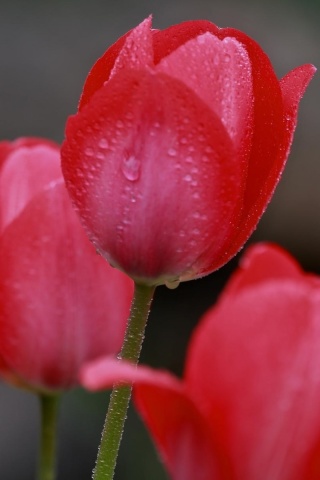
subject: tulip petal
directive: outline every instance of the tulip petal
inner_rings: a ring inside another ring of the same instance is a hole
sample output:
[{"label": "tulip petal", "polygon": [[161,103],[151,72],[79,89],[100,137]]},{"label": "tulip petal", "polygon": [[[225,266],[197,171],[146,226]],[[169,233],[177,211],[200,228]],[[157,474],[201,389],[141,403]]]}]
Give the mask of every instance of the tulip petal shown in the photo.
[{"label": "tulip petal", "polygon": [[30,199],[38,193],[47,185],[51,182],[62,178],[59,150],[57,146],[45,141],[36,139],[26,142],[22,138],[20,142],[5,143],[2,147],[5,155],[5,160],[0,171],[0,234],[14,218],[18,216]]},{"label": "tulip petal", "polygon": [[165,464],[173,480],[219,480],[223,478],[218,472],[218,464],[210,435],[204,420],[199,412],[184,390],[183,384],[167,372],[141,366],[137,367],[124,361],[117,361],[113,359],[102,359],[87,365],[82,369],[81,382],[84,387],[90,390],[98,390],[109,388],[114,384],[134,384],[135,402],[139,412],[150,431]]},{"label": "tulip petal", "polygon": [[0,352],[9,368],[28,383],[40,388],[67,388],[76,384],[78,371],[83,362],[120,349],[123,337],[133,289],[131,280],[109,266],[96,252],[88,240],[70,203],[69,197],[61,180],[34,197],[16,219],[7,226],[0,238],[0,262],[1,266],[0,287]]},{"label": "tulip petal", "polygon": [[226,294],[227,298],[233,293],[237,293],[245,288],[257,286],[260,283],[270,281],[290,279],[301,279],[304,274],[298,262],[285,251],[275,244],[264,243],[260,243],[246,249],[245,253],[241,257],[237,271],[233,274],[224,291],[223,296]]},{"label": "tulip petal", "polygon": [[[232,230],[232,220],[241,203],[245,172],[234,151],[228,135],[218,117],[182,83],[165,75],[131,70],[113,77],[108,84],[96,94],[86,108],[69,120],[66,133],[66,140],[62,148],[62,164],[67,186],[93,242],[107,259],[137,279],[158,280],[159,275],[175,277],[192,267],[194,259],[213,242],[217,250]],[[100,205],[109,205],[107,210]]]},{"label": "tulip petal", "polygon": [[141,69],[153,66],[153,49],[152,40],[151,23],[152,19],[149,17],[139,25],[126,37],[124,45],[120,51],[110,75],[109,79],[123,69]]},{"label": "tulip petal", "polygon": [[80,380],[82,385],[87,389],[91,391],[97,391],[112,388],[114,384],[144,384],[157,386],[171,390],[176,390],[182,392],[183,388],[181,382],[168,372],[164,370],[154,370],[148,367],[139,365],[138,367],[128,361],[116,359],[110,356],[95,360],[91,362],[87,362],[82,368],[80,374]]},{"label": "tulip petal", "polygon": [[[261,189],[270,173],[273,169],[278,156],[284,131],[283,108],[280,86],[270,61],[259,45],[249,37],[241,32],[236,30],[227,28],[220,31],[218,35],[221,38],[225,38],[232,37],[242,44],[250,58],[252,71],[254,103],[253,132],[252,144],[251,148],[246,193],[245,191],[244,208],[242,217],[247,216],[252,207],[261,198]],[[282,166],[284,159],[278,161]]]},{"label": "tulip petal", "polygon": [[155,69],[182,81],[192,90],[218,115],[236,146],[237,154],[244,154],[244,158],[239,157],[243,164],[243,169],[247,168],[245,162],[248,150],[247,145],[251,143],[253,102],[251,70],[249,58],[243,46],[237,41],[229,37],[220,40],[209,32],[189,41],[161,60]]},{"label": "tulip petal", "polygon": [[296,68],[288,73],[280,82],[280,85],[282,93],[284,112],[286,123],[286,135],[284,148],[290,149],[293,134],[296,126],[299,103],[308,85],[316,71],[316,68],[312,65],[308,64]]},{"label": "tulip petal", "polygon": [[[233,29],[221,29],[218,35],[221,39],[232,36],[244,45],[250,57],[252,70],[254,103],[254,116],[253,120],[254,130],[248,170],[247,186],[245,191],[243,209],[238,218],[238,227],[235,227],[235,235],[230,244],[226,246],[220,257],[216,257],[215,262],[203,271],[203,274],[220,267],[236,254],[252,233],[271,198],[285,165],[288,155],[296,125],[296,117],[298,105],[307,85],[315,71],[313,66],[307,65],[298,68],[299,74],[294,70],[286,76],[280,84],[276,78],[271,64],[267,56],[261,49],[258,44],[241,32]],[[288,89],[289,94],[285,95]]]},{"label": "tulip petal", "polygon": [[153,53],[152,44],[151,17],[149,17],[132,30],[128,32],[119,39],[99,58],[90,71],[85,82],[79,104],[79,111],[86,105],[94,93],[102,87],[110,78],[114,73],[124,67],[129,68],[144,68],[148,65],[153,65]]},{"label": "tulip petal", "polygon": [[236,295],[225,296],[218,306],[207,313],[193,337],[188,354],[186,373],[186,385],[195,402],[210,424],[213,434],[217,436],[229,455],[238,477],[248,479],[298,480],[305,477],[308,459],[312,458],[313,466],[310,471],[316,466],[315,460],[320,453],[319,437],[320,425],[320,411],[318,407],[320,392],[320,351],[319,347],[320,329],[320,287],[304,281],[300,279],[276,279],[241,291]]},{"label": "tulip petal", "polygon": [[161,59],[172,53],[175,50],[190,40],[208,32],[215,34],[220,30],[216,25],[208,21],[202,20],[198,20],[194,21],[187,21],[170,27],[166,29],[155,32],[153,37],[154,53],[154,60],[155,64],[159,63]]}]

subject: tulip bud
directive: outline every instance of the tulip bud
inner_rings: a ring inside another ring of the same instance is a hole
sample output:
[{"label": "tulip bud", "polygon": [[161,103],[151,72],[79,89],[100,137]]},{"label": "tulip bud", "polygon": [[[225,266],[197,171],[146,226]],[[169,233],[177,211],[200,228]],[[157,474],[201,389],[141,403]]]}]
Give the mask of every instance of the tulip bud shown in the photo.
[{"label": "tulip bud", "polygon": [[78,113],[68,120],[65,141],[62,148],[62,167],[68,191],[90,238],[100,253],[113,265],[124,271],[137,281],[153,285],[164,283],[172,284],[206,275],[223,265],[237,253],[254,230],[274,191],[288,155],[296,123],[298,104],[315,70],[311,64],[296,68],[279,82],[267,56],[255,42],[244,34],[234,29],[220,29],[208,21],[189,21],[161,31],[151,29],[151,19],[148,18],[109,48],[93,67],[84,86]]}]

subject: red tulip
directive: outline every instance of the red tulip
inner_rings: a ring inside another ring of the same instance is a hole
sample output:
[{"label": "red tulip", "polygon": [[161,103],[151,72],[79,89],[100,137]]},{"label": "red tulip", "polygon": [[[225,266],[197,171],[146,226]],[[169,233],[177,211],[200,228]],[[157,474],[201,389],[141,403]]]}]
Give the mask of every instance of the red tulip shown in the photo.
[{"label": "red tulip", "polygon": [[139,281],[154,284],[186,280],[206,275],[226,263],[242,246],[254,229],[273,193],[287,158],[297,120],[298,104],[315,70],[312,65],[304,65],[290,72],[279,82],[266,55],[252,39],[234,29],[220,29],[208,21],[189,21],[158,32],[152,29],[149,17],[109,48],[93,67],[84,86],[78,113],[68,120],[62,154],[62,167],[68,190],[90,238],[98,250],[108,261]]},{"label": "red tulip", "polygon": [[192,338],[187,355],[184,377],[180,381],[168,373],[141,367],[136,368],[113,360],[100,360],[84,368],[81,381],[88,389],[99,390],[115,382],[135,381],[135,394],[136,404],[152,435],[172,479],[177,480],[319,480],[320,469],[320,278],[304,273],[289,255],[275,247],[262,245],[251,248],[245,256],[239,270],[231,280],[217,305],[206,313]]},{"label": "red tulip", "polygon": [[117,353],[121,345],[132,294],[132,281],[121,273],[113,269],[97,254],[88,240],[70,203],[61,175],[59,148],[55,144],[39,139],[21,139],[14,142],[0,142],[0,367],[0,375],[4,378],[42,389],[60,389],[70,387],[77,383],[78,370],[84,362],[105,354]]}]

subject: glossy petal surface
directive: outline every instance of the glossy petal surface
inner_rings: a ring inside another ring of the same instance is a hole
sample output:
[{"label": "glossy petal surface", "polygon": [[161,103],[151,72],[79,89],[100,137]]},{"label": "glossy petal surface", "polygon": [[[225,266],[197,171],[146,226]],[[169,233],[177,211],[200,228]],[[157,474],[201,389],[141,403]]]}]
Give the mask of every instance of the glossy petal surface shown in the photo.
[{"label": "glossy petal surface", "polygon": [[318,407],[320,392],[320,278],[305,273],[289,255],[276,246],[262,244],[251,248],[243,258],[241,267],[235,274],[215,307],[205,314],[192,337],[186,361],[185,377],[182,381],[175,380],[167,374],[142,367],[138,368],[102,360],[86,368],[82,380],[85,386],[95,390],[106,388],[114,382],[134,382],[136,406],[149,429],[172,479],[177,480],[196,478],[208,480],[315,480],[319,478],[320,456],[320,411]]},{"label": "glossy petal surface", "polygon": [[4,163],[0,172],[0,234],[4,229],[19,214],[31,199],[51,182],[61,179],[61,171],[59,163],[57,161],[59,151],[57,147],[53,148],[50,144],[41,143],[34,145],[22,145],[17,148],[13,148],[11,152],[8,151]]},{"label": "glossy petal surface", "polygon": [[5,142],[6,154],[0,171],[1,193],[1,212],[3,220],[3,230],[0,236],[0,357],[3,364],[0,368],[4,379],[42,389],[62,389],[76,385],[78,372],[83,362],[104,354],[117,352],[121,345],[133,289],[131,281],[120,272],[113,269],[97,254],[87,238],[72,207],[64,185],[59,166],[59,148],[39,139],[25,139],[13,143]]},{"label": "glossy petal surface", "polygon": [[298,103],[315,70],[312,65],[298,66],[279,83],[269,59],[257,43],[240,31],[228,28],[222,29],[207,21],[189,21],[158,32],[151,29],[151,19],[147,18],[112,46],[93,67],[84,86],[79,113],[68,121],[62,155],[62,165],[67,187],[89,236],[99,251],[114,265],[140,281],[152,284],[193,279],[210,273],[220,267],[235,255],[252,233],[272,196],[287,159],[295,128]]},{"label": "glossy petal surface", "polygon": [[[208,243],[219,249],[230,232],[238,204],[231,201],[234,196],[241,198],[244,172],[233,150],[231,141],[220,119],[196,96],[191,94],[185,85],[165,75],[130,71],[124,76],[118,75],[112,78],[106,86],[98,92],[87,107],[79,114],[68,121],[67,134],[70,141],[63,146],[62,153],[64,160],[63,169],[69,191],[91,238],[104,256],[112,263],[136,278],[144,279],[162,277],[174,278],[183,269],[192,271],[194,261],[207,247]],[[87,129],[92,123],[96,129],[89,135]],[[109,210],[103,209],[101,205],[109,205]],[[204,121],[199,126],[199,116]],[[158,108],[149,108],[156,103]],[[193,206],[190,212],[190,198]]]},{"label": "glossy petal surface", "polygon": [[[318,341],[320,330],[320,287],[309,280],[309,276],[302,273],[288,255],[270,247],[262,246],[252,252],[244,262],[245,268],[237,273],[236,280],[221,298],[217,306],[207,313],[192,339],[187,360],[186,383],[194,401],[207,419],[229,456],[229,461],[237,473],[236,478],[257,479],[302,479],[310,466],[308,458],[319,454],[320,411],[315,407],[320,394],[320,378]],[[273,264],[275,273],[272,277],[271,268]],[[275,265],[276,256],[279,263]],[[208,379],[214,369],[214,374]]]}]

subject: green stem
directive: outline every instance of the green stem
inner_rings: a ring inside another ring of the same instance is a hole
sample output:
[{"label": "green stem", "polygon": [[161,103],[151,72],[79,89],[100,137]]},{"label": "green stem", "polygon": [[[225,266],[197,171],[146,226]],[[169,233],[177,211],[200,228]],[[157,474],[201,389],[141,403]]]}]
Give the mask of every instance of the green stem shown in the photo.
[{"label": "green stem", "polygon": [[56,465],[56,438],[58,403],[59,397],[55,395],[40,394],[39,396],[41,407],[41,436],[40,455],[38,477],[39,480],[55,480],[56,474],[55,463]]},{"label": "green stem", "polygon": [[[131,386],[119,386],[115,385],[112,392],[104,427],[96,464],[93,476],[93,480],[112,480],[113,478],[123,430],[132,390]],[[135,290],[123,346],[118,359],[128,360],[134,364],[138,363],[146,325],[155,288],[150,286],[135,284]]]}]

